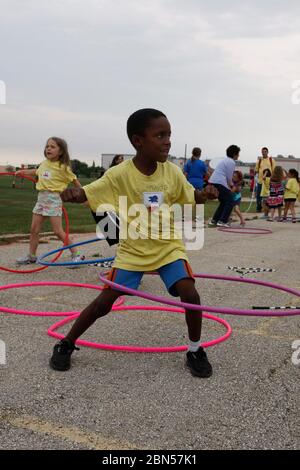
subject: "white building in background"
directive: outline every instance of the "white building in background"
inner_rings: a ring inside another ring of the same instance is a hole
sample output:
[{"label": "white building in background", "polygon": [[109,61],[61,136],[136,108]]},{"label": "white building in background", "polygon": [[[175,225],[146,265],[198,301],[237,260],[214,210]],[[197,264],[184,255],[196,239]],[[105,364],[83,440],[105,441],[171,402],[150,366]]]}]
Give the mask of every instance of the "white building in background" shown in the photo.
[{"label": "white building in background", "polygon": [[289,158],[275,157],[274,159],[276,166],[280,166],[285,170],[287,171],[292,168],[297,170],[300,175],[300,158]]}]

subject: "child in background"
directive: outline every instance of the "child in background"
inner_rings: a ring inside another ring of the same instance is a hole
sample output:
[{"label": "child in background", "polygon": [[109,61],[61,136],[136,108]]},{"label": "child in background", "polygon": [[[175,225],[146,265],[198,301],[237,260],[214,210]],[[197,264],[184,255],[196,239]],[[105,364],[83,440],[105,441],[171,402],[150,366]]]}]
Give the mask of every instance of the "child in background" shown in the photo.
[{"label": "child in background", "polygon": [[[45,160],[41,164],[38,169],[24,170],[20,170],[16,172],[16,176],[28,175],[29,176],[38,176],[38,181],[35,188],[39,191],[37,202],[33,210],[32,222],[31,227],[30,234],[29,253],[15,261],[19,265],[23,265],[36,263],[37,258],[36,253],[39,241],[39,235],[45,218],[49,217],[52,228],[56,236],[64,243],[67,238],[62,226],[62,202],[59,194],[72,182],[76,187],[81,188],[81,185],[76,176],[72,171],[70,167],[70,160],[67,143],[63,139],[56,137],[50,137],[47,142],[44,151]],[[76,263],[85,258],[75,248],[71,248],[72,257],[72,261]],[[72,237],[69,237],[68,244],[73,243]]]},{"label": "child in background", "polygon": [[110,165],[110,169],[111,168],[123,162],[124,160],[124,156],[122,154],[118,154],[114,156],[112,161]]},{"label": "child in background", "polygon": [[284,201],[285,203],[283,220],[287,220],[287,214],[290,209],[292,216],[292,222],[296,224],[296,220],[295,203],[300,192],[299,179],[299,175],[296,169],[290,169],[288,172],[288,179],[285,187],[284,196]]},{"label": "child in background", "polygon": [[243,180],[243,175],[241,171],[235,170],[233,174],[232,181],[233,185],[231,191],[232,189],[233,209],[235,213],[236,213],[240,220],[240,224],[241,226],[245,226],[245,221],[243,217],[242,213],[240,209],[240,205],[242,196]]},{"label": "child in background", "polygon": [[284,174],[283,170],[281,166],[276,166],[274,169],[270,179],[270,193],[267,199],[266,203],[270,211],[270,215],[267,220],[270,221],[274,221],[275,210],[277,209],[278,213],[278,221],[282,221],[281,212],[282,212],[284,189],[283,181],[284,179]]},{"label": "child in background", "polygon": [[264,215],[260,218],[265,219],[269,218],[268,217],[269,209],[267,205],[267,198],[269,197],[270,193],[270,182],[271,172],[269,169],[265,169],[263,172],[262,185],[260,197],[261,197],[262,209],[263,207]]},{"label": "child in background", "polygon": [[207,167],[205,163],[200,159],[202,151],[199,147],[195,147],[192,151],[192,156],[184,166],[184,173],[189,183],[193,185],[195,189],[203,189],[204,182],[204,178],[207,173]]}]

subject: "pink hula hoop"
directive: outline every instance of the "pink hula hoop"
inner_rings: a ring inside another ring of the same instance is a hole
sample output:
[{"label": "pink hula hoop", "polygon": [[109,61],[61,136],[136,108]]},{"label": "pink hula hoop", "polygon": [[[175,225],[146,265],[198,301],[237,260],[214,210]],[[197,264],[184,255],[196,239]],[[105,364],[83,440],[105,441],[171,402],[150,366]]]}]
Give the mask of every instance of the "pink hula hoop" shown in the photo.
[{"label": "pink hula hoop", "polygon": [[[186,350],[188,346],[153,347],[130,346],[120,345],[116,345],[101,343],[95,343],[83,340],[77,340],[76,344],[94,348],[115,351],[149,353],[177,352]],[[79,316],[80,312],[73,311],[67,312],[49,312],[31,311],[9,308],[0,306],[0,311],[7,313],[34,316],[68,316],[52,326],[48,329],[48,335],[62,340],[64,336],[55,332],[55,330]],[[40,286],[56,286],[79,287],[88,288],[102,291],[104,287],[95,285],[69,282],[42,281],[40,282],[35,282],[15,284],[0,286],[0,290],[7,290],[16,288]],[[124,297],[120,297],[113,306],[112,311],[143,310],[151,311],[155,310],[173,312],[184,313],[183,309],[167,307],[143,306],[126,306],[122,305],[124,301]],[[224,341],[231,335],[232,330],[229,324],[223,319],[207,314],[203,314],[204,317],[222,324],[227,330],[223,336],[205,343],[203,343],[203,347],[211,347]]]},{"label": "pink hula hoop", "polygon": [[[102,291],[104,287],[96,285],[78,283],[66,282],[43,281],[39,282],[31,282],[27,283],[11,284],[3,286],[0,286],[0,291],[6,290],[26,287],[45,286],[57,286],[78,287],[98,290]],[[36,316],[73,316],[81,313],[77,311],[59,312],[51,312],[31,311],[11,308],[0,306],[0,311],[6,313],[17,314],[21,315]],[[123,304],[125,298],[119,297],[114,305],[119,306]]]},{"label": "pink hula hoop", "polygon": [[[132,346],[107,344],[105,343],[96,343],[84,340],[77,340],[75,344],[97,349],[101,349],[113,351],[131,352],[140,353],[161,353],[178,352],[187,350],[187,346],[150,347]],[[202,343],[202,347],[211,347],[224,341],[230,337],[232,330],[229,324],[224,319],[203,313],[203,317],[210,319],[223,325],[227,331],[223,336],[208,342]],[[113,307],[112,311],[117,311],[148,310],[163,311],[179,313],[184,313],[183,309],[170,307],[150,306],[123,306],[117,307]],[[59,328],[77,318],[78,314],[61,320],[50,327],[47,332],[49,336],[59,339],[64,338],[64,335],[54,332]]]},{"label": "pink hula hoop", "polygon": [[258,234],[264,235],[273,233],[274,232],[270,229],[267,229],[255,227],[248,227],[244,229],[242,229],[239,227],[232,227],[228,228],[224,227],[219,227],[218,230],[219,231],[231,233],[251,234],[255,234],[260,235]]},{"label": "pink hula hoop", "polygon": [[[191,304],[173,300],[165,297],[158,296],[123,286],[106,279],[101,273],[99,276],[102,282],[116,290],[153,301],[191,310],[197,311],[201,310],[218,313],[234,315],[257,316],[273,316],[275,317],[300,315],[300,309],[297,309],[288,311],[262,310],[258,312],[248,309],[236,309],[223,307],[199,305]],[[264,286],[287,292],[300,298],[300,292],[295,289],[261,280],[240,278],[228,276],[199,273],[200,274],[192,274],[197,278],[223,280],[246,283]]]}]

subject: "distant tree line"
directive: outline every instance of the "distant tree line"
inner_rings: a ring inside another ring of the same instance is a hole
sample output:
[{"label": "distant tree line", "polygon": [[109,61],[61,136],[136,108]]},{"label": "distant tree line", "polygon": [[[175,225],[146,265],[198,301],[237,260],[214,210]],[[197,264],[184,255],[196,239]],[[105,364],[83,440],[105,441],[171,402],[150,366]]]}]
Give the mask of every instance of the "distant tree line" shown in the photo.
[{"label": "distant tree line", "polygon": [[76,159],[72,159],[71,162],[72,169],[78,178],[82,177],[91,178],[99,178],[104,174],[105,170],[102,166],[96,166],[94,160],[92,166],[87,166],[89,165]]}]

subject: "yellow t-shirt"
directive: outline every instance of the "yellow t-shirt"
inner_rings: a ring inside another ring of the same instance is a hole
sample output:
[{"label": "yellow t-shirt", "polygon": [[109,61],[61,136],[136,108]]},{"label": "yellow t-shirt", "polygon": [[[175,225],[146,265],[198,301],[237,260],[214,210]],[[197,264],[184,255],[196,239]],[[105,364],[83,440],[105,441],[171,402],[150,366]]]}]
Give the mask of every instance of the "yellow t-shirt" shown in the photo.
[{"label": "yellow t-shirt", "polygon": [[285,187],[284,198],[285,199],[297,199],[298,193],[299,195],[300,187],[298,181],[294,178],[290,178],[290,180],[289,178]]},{"label": "yellow t-shirt", "polygon": [[255,172],[258,172],[258,183],[261,184],[262,184],[263,180],[263,173],[265,169],[269,169],[271,172],[272,173],[276,165],[275,164],[274,160],[269,157],[266,158],[260,157],[257,162],[255,168]]},{"label": "yellow t-shirt", "polygon": [[36,185],[36,189],[42,191],[50,191],[57,192],[61,193],[68,185],[68,184],[77,179],[76,175],[72,171],[70,167],[62,164],[58,161],[53,162],[48,159],[44,160],[36,171],[36,175],[38,176],[38,181]]},{"label": "yellow t-shirt", "polygon": [[[120,231],[120,241],[113,267],[134,271],[151,271],[179,259],[188,260],[182,238],[176,238],[176,231],[174,225],[174,219],[169,217],[162,209],[177,203],[181,206],[185,204],[195,205],[194,188],[186,179],[179,167],[170,162],[162,163],[158,162],[156,171],[150,176],[144,175],[137,169],[132,160],[128,160],[108,170],[103,177],[92,183],[83,187],[91,209],[95,212],[103,212],[113,208],[98,207],[102,204],[110,204],[120,216],[123,234]],[[153,216],[152,221],[160,222],[155,228],[155,223],[150,226],[150,220]],[[127,200],[127,209],[124,210],[124,200]],[[169,231],[165,232],[161,227],[169,227]],[[131,207],[135,204],[140,204],[139,208]],[[128,197],[121,201],[119,196]],[[167,219],[170,225],[164,225]],[[127,222],[123,217],[127,215]],[[124,229],[128,236],[124,235]]]},{"label": "yellow t-shirt", "polygon": [[266,178],[262,180],[262,187],[260,195],[262,197],[268,197],[270,193],[269,189],[270,187],[270,177],[266,177]]}]

